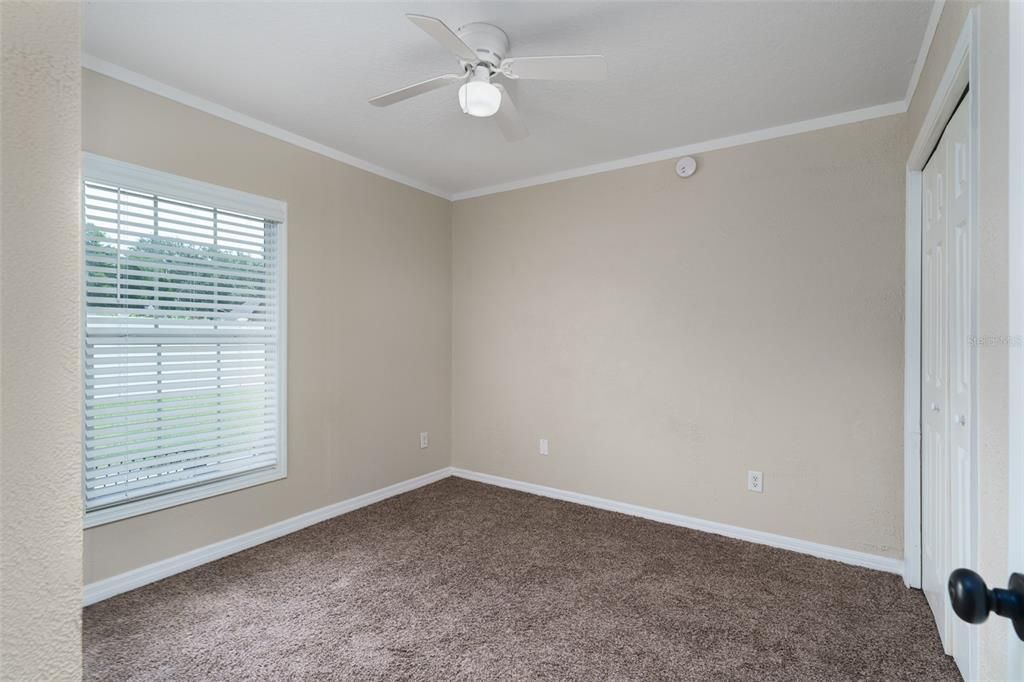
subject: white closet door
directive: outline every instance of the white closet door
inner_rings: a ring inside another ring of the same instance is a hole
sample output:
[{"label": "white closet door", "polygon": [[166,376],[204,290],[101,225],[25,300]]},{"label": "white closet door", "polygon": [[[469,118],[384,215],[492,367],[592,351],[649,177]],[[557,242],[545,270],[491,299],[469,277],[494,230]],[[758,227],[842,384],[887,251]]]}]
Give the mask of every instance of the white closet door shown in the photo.
[{"label": "white closet door", "polygon": [[969,100],[965,98],[951,118],[933,155],[923,171],[922,243],[922,462],[922,584],[944,646],[961,664],[970,659],[968,626],[953,615],[947,592],[947,581],[953,568],[973,565],[970,551],[972,528],[971,514],[972,446],[974,364],[973,357],[974,246],[970,214]]},{"label": "white closet door", "polygon": [[[949,409],[948,418],[950,501],[950,547],[948,572],[957,567],[976,568],[970,551],[973,532],[970,506],[972,478],[973,385],[974,379],[973,347],[971,343],[974,293],[973,288],[975,246],[970,218],[969,108],[965,99],[948,124],[944,136],[946,140],[946,220],[949,260]],[[959,664],[969,660],[970,626],[947,611],[950,618],[951,651]]]},{"label": "white closet door", "polygon": [[946,139],[944,135],[923,172],[922,243],[922,365],[921,369],[922,439],[921,475],[922,481],[922,587],[935,618],[944,646],[948,650],[946,592],[948,568],[949,509],[947,414],[948,410],[948,366],[947,335],[948,267],[946,217]]}]

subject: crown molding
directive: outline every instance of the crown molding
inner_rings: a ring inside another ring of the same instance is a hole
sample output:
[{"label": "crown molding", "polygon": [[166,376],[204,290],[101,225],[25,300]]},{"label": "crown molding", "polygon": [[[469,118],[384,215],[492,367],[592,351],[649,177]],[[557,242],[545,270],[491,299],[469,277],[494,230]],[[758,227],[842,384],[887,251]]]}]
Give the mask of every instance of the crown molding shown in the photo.
[{"label": "crown molding", "polygon": [[904,106],[905,110],[909,109],[930,50],[946,0],[934,0],[928,23],[923,38],[904,100]]},{"label": "crown molding", "polygon": [[83,52],[81,61],[84,68],[131,85],[285,142],[390,180],[451,201],[449,193],[415,179],[356,157],[334,148],[317,142],[174,87],[89,54]]},{"label": "crown molding", "polygon": [[[898,101],[714,139],[591,165],[583,166],[453,193],[446,192],[421,181],[372,163],[218,104],[83,52],[81,65],[85,68],[307,150],[453,202],[642,165],[684,156],[697,154],[849,124],[906,112],[925,58],[919,57],[906,98]],[[926,59],[944,0],[936,0],[920,52]]]},{"label": "crown molding", "polygon": [[901,100],[880,105],[753,131],[611,161],[532,177],[455,193],[451,197],[452,202],[590,175],[666,160],[682,156],[692,155],[824,129],[902,113],[906,111],[905,101]]}]

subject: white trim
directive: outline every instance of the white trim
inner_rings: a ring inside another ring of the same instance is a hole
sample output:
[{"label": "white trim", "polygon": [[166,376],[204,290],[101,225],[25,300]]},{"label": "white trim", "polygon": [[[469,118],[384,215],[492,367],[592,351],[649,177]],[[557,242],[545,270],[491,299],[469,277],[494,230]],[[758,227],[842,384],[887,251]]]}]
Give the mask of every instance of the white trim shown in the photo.
[{"label": "white trim", "polygon": [[903,100],[798,122],[767,128],[611,161],[479,188],[452,194],[451,201],[457,201],[590,175],[671,159],[677,157],[697,154],[819,130],[902,113],[907,111]]},{"label": "white trim", "polygon": [[920,385],[921,337],[921,213],[922,169],[936,144],[953,109],[946,103],[950,94],[968,83],[957,81],[966,73],[961,67],[970,50],[970,16],[956,45],[914,142],[907,164],[906,178],[905,273],[904,448],[904,510],[905,584],[915,588],[921,588],[921,491],[920,468],[921,426]]},{"label": "white trim", "polygon": [[282,223],[287,220],[287,204],[283,201],[265,197],[133,164],[83,151],[82,156],[82,179],[112,184],[146,193],[154,193],[181,200],[199,203]]},{"label": "white trim", "polygon": [[134,500],[111,506],[83,512],[83,528],[87,529],[200,500],[265,484],[287,478],[287,457],[284,451],[286,446],[282,440],[282,456],[280,462],[271,469],[237,476],[218,481],[198,485]]},{"label": "white trim", "polygon": [[[921,524],[921,465],[920,461],[921,443],[921,361],[921,277],[922,201],[906,201],[905,287],[906,306],[905,311],[904,408],[904,580],[906,586],[920,589],[922,585]],[[922,171],[908,171],[906,179],[906,192],[908,197],[922,197]]]},{"label": "white trim", "polygon": [[[1011,340],[1024,337],[1024,2],[1014,2],[1010,4],[1009,41],[1009,211],[1009,333]],[[1024,419],[1019,418],[1024,412],[1024,349],[1011,343],[1009,351],[1010,392],[1009,397],[1009,522],[1008,572],[1024,573],[1024,496],[1020,494],[1024,489]],[[1008,675],[1011,679],[1024,680],[1024,645],[1016,636],[1010,624],[1006,623],[1008,647]],[[993,577],[993,582],[1000,582],[1003,576]]]},{"label": "white trim", "polygon": [[140,587],[283,536],[321,522],[441,480],[451,475],[451,469],[446,467],[435,471],[293,517],[271,525],[101,580],[86,584],[84,591],[84,605],[90,605],[111,597]]},{"label": "white trim", "polygon": [[[920,332],[921,298],[920,273],[922,253],[921,235],[922,171],[958,104],[965,87],[969,87],[971,167],[970,212],[976,261],[972,266],[974,304],[971,325],[971,336],[977,333],[978,287],[977,247],[978,243],[979,121],[980,94],[977,7],[968,14],[913,144],[906,166],[906,268],[905,307],[906,313],[904,387],[906,396],[918,392],[904,403],[904,502],[905,582],[911,587],[921,587],[921,484],[920,473],[921,439],[920,370],[922,340]],[[971,406],[970,500],[954,500],[954,504],[966,505],[970,520],[970,537],[968,541],[968,568],[977,568],[978,506],[977,478],[978,474],[978,423],[977,386],[975,381]],[[962,628],[967,638],[966,656],[955,659],[964,679],[977,679],[979,673],[978,628],[954,624],[950,627]],[[977,377],[977,355],[975,350],[972,354],[972,376]],[[955,617],[947,604],[946,621],[950,625]],[[949,647],[951,637],[943,644]]]},{"label": "white trim", "polygon": [[278,324],[279,328],[278,347],[279,360],[276,369],[278,373],[278,433],[281,455],[279,459],[278,468],[283,478],[287,478],[288,470],[288,341],[289,334],[288,323],[288,244],[289,230],[287,218],[287,204],[285,204],[285,216],[278,226],[280,233],[278,241]]},{"label": "white trim", "polygon": [[904,563],[899,559],[879,556],[857,551],[706,520],[588,495],[459,468],[451,468],[451,475],[461,478],[614,512],[754,543],[770,546],[826,559],[901,575]]},{"label": "white trim", "polygon": [[664,523],[788,550],[821,558],[896,574],[902,574],[903,564],[900,560],[744,528],[553,488],[452,467],[446,467],[429,473],[287,519],[281,522],[104,579],[87,584],[84,593],[84,606],[92,604],[283,536],[315,524],[452,476]]},{"label": "white trim", "polygon": [[445,199],[450,199],[449,194],[437,188],[402,174],[377,165],[223,106],[83,52],[81,61],[84,68],[134,86],[288,143],[365,171]]},{"label": "white trim", "polygon": [[332,159],[451,201],[456,201],[656,162],[676,157],[703,153],[903,113],[907,110],[907,102],[903,100],[782,125],[610,161],[478,188],[461,192],[449,193],[398,172],[382,167],[202,98],[138,73],[88,54],[82,54],[82,64],[85,68],[204,112]]},{"label": "white trim", "polygon": [[[81,165],[82,192],[86,181],[114,184],[123,188],[164,195],[170,198],[198,203],[246,214],[277,222],[279,231],[278,244],[279,262],[277,275],[278,293],[277,309],[279,317],[278,355],[281,359],[277,368],[278,431],[279,449],[277,462],[271,469],[257,471],[89,511],[83,512],[83,528],[89,528],[287,478],[287,251],[288,231],[286,202],[156,170],[83,151]],[[86,307],[83,303],[81,329],[85,329]],[[85,219],[85,202],[83,193],[82,203],[82,225]],[[82,286],[84,291],[86,271],[82,269]],[[83,435],[86,412],[82,409]],[[82,339],[83,364],[85,335]],[[85,473],[83,456],[83,482]]]},{"label": "white trim", "polygon": [[919,52],[904,100],[904,109],[909,109],[928,55],[946,0],[934,0],[929,19]]},{"label": "white trim", "polygon": [[[960,94],[969,81],[971,74],[962,69],[964,62],[970,58],[973,38],[973,20],[974,14],[972,9],[965,22],[928,110],[915,139],[908,161],[908,169],[921,170],[941,136],[947,122],[955,109]],[[971,83],[972,88],[977,86]],[[954,91],[956,96],[951,96]]]},{"label": "white trim", "polygon": [[[970,203],[971,228],[973,232],[973,254],[971,292],[973,302],[971,320],[971,333],[977,336],[979,328],[978,317],[981,303],[980,290],[980,259],[981,229],[979,204],[981,173],[980,161],[981,153],[980,125],[981,119],[980,107],[984,85],[980,79],[980,24],[977,7],[969,13],[963,30],[970,33],[969,43],[968,83],[971,89],[969,116],[970,155],[969,162],[971,170]],[[969,506],[970,532],[968,547],[970,567],[976,569],[978,565],[978,545],[980,517],[979,510],[979,450],[980,432],[978,426],[981,420],[979,402],[978,358],[976,350],[971,356],[971,376],[977,378],[972,386],[971,409],[972,420],[970,440],[972,450],[970,454],[971,475],[970,500],[959,500],[960,504]],[[965,680],[980,679],[980,657],[979,628],[965,624],[968,640],[967,661],[956,661]]]}]

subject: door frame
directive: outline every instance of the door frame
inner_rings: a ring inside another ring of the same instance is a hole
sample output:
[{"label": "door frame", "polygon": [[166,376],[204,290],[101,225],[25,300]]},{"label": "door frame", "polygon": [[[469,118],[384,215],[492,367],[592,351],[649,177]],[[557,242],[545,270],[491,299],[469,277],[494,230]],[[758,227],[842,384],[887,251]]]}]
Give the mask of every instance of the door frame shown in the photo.
[{"label": "door frame", "polygon": [[[1024,572],[1024,500],[1021,495],[1012,494],[1013,490],[1024,491],[1024,420],[1014,417],[1024,414],[1024,354],[1019,340],[1024,339],[1024,3],[1014,2],[1010,4],[1009,42],[1009,167],[1008,171],[1009,215],[1009,334],[1012,341],[1009,345],[1009,467],[1008,572]],[[1007,622],[1008,636],[1008,669],[1011,679],[1016,674],[1024,675],[1024,645],[1017,638]],[[1001,581],[1004,576],[993,576],[992,581]]]},{"label": "door frame", "polygon": [[[969,87],[970,185],[970,214],[975,247],[971,294],[978,301],[977,263],[980,82],[978,76],[978,9],[969,12],[915,140],[906,165],[906,210],[905,231],[906,241],[904,405],[904,582],[908,587],[922,587],[921,499],[921,440],[922,426],[921,397],[922,309],[922,171],[958,104],[965,89]],[[970,530],[968,541],[969,568],[977,568],[977,422],[977,349],[971,355],[971,376],[975,378],[971,399],[972,407],[970,441],[971,482],[967,489],[967,499],[953,500],[953,513],[966,512]],[[977,679],[977,628],[967,628],[968,650],[963,672],[968,679]],[[974,305],[970,322],[971,336],[977,336],[977,305]]]}]

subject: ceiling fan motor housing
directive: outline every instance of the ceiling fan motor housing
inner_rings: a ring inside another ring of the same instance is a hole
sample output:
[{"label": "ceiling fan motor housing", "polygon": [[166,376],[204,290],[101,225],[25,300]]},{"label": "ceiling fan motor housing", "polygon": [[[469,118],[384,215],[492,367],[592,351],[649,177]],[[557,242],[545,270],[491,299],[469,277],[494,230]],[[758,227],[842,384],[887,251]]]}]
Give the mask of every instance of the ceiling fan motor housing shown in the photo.
[{"label": "ceiling fan motor housing", "polygon": [[[490,66],[495,72],[499,67],[501,62],[509,52],[509,39],[503,30],[490,24],[477,22],[464,25],[457,30],[457,35],[476,52],[481,62]],[[468,64],[463,61],[464,68]]]}]

